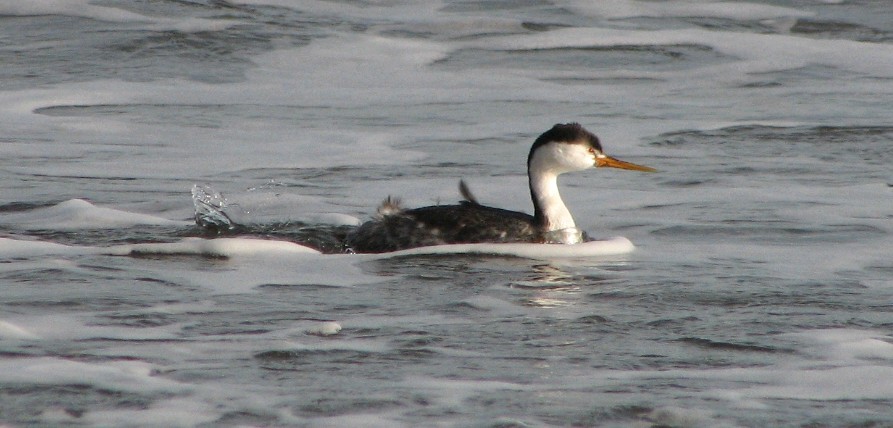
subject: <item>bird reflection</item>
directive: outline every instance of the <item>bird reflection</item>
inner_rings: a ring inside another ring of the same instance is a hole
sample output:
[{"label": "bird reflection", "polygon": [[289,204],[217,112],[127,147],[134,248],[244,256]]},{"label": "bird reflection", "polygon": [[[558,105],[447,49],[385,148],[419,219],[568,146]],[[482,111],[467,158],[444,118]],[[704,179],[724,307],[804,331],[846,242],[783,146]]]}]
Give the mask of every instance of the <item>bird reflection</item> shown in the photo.
[{"label": "bird reflection", "polygon": [[534,295],[522,301],[525,306],[545,308],[555,308],[573,305],[581,290],[580,284],[581,277],[567,272],[560,267],[549,263],[545,264],[534,265],[532,274],[527,280],[515,282],[509,285],[514,288],[533,291]]},{"label": "bird reflection", "polygon": [[[521,302],[524,306],[547,308],[567,307],[578,303],[583,294],[584,288],[589,288],[613,281],[613,277],[600,273],[591,273],[569,272],[567,268],[553,263],[544,263],[532,266],[532,271],[527,279],[510,283],[509,287],[521,290],[530,291],[532,295]],[[588,268],[592,270],[600,270],[596,268]]]}]

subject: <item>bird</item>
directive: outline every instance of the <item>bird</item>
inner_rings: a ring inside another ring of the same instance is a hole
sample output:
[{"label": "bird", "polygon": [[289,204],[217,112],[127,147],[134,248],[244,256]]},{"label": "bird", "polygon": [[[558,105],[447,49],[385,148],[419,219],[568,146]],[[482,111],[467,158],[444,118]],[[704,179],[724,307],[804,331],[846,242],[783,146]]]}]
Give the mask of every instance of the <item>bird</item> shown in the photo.
[{"label": "bird", "polygon": [[459,186],[463,200],[453,205],[438,205],[407,209],[402,207],[399,199],[388,196],[378,208],[374,218],[360,225],[347,236],[345,246],[349,252],[364,253],[381,253],[434,245],[481,243],[552,243],[573,244],[581,242],[587,237],[576,227],[573,217],[561,198],[557,182],[558,176],[565,173],[584,170],[595,167],[608,167],[645,172],[656,172],[653,168],[620,160],[605,154],[598,137],[578,123],[555,124],[535,139],[528,155],[527,168],[530,194],[533,204],[533,214],[481,205],[462,180]]}]

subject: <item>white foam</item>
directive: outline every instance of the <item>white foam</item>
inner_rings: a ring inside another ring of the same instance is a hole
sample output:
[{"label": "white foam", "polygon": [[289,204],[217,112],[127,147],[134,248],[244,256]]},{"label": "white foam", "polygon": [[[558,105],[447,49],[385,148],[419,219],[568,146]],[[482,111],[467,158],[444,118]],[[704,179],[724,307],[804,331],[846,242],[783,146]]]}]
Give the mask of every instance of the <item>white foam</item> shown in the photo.
[{"label": "white foam", "polygon": [[297,10],[312,15],[333,15],[373,21],[373,22],[382,21],[388,22],[393,21],[417,19],[421,16],[434,16],[442,6],[441,1],[408,1],[404,0],[388,1],[376,1],[360,3],[340,2],[334,2],[322,0],[306,0],[299,2],[288,0],[234,0],[233,4],[260,5],[268,5]]},{"label": "white foam", "polygon": [[890,337],[867,331],[835,329],[810,331],[780,335],[779,338],[793,341],[798,348],[798,355],[768,366],[707,369],[604,371],[598,371],[586,376],[575,376],[564,381],[567,386],[584,388],[594,382],[604,385],[625,385],[632,379],[684,379],[688,381],[696,380],[714,386],[705,390],[704,397],[725,399],[734,402],[737,407],[759,409],[767,407],[765,400],[781,399],[828,400],[888,400],[893,398],[893,367],[889,363],[893,358],[893,345]]},{"label": "white foam", "polygon": [[609,239],[592,241],[579,244],[568,245],[560,244],[536,244],[516,243],[494,244],[455,244],[423,247],[385,253],[389,257],[430,254],[475,254],[506,255],[536,259],[571,258],[610,256],[631,253],[635,248],[631,241],[623,237],[615,237]]},{"label": "white foam", "polygon": [[237,24],[236,20],[216,20],[197,18],[181,18],[153,17],[110,6],[98,5],[89,0],[31,0],[27,1],[5,0],[0,0],[0,15],[24,16],[57,15],[80,17],[109,22],[146,24],[144,28],[156,31],[166,31],[171,30],[183,32],[220,31]]},{"label": "white foam", "polygon": [[214,264],[213,268],[196,270],[172,271],[163,265],[151,264],[143,268],[163,278],[179,283],[209,288],[221,294],[254,292],[258,286],[271,284],[278,285],[319,285],[343,287],[378,282],[381,278],[363,273],[361,269],[355,265],[360,259],[352,255],[324,255],[313,249],[289,242],[243,238],[227,238],[211,239],[190,238],[174,243],[124,245],[103,249],[104,253],[115,255],[169,255],[173,256],[188,255],[223,257],[227,258],[226,262]]},{"label": "white foam", "polygon": [[51,315],[15,317],[0,321],[0,337],[11,339],[34,340],[85,340],[102,339],[139,341],[144,340],[161,340],[176,339],[182,325],[169,325],[158,327],[129,327],[94,325],[89,325],[77,316],[65,314]]},{"label": "white foam", "polygon": [[152,23],[145,28],[154,31],[174,31],[186,33],[210,32],[223,31],[241,23],[236,20],[208,19],[198,18],[184,18],[180,19],[172,18],[154,18]]},{"label": "white foam", "polygon": [[[403,138],[385,132],[319,129],[296,122],[258,117],[232,118],[218,128],[207,128],[198,133],[192,128],[171,126],[162,130],[155,126],[110,117],[94,117],[87,120],[64,117],[47,117],[17,112],[9,115],[21,119],[12,133],[33,133],[35,129],[54,127],[66,138],[82,138],[94,141],[91,145],[77,144],[26,144],[13,147],[13,153],[20,157],[45,156],[84,157],[83,161],[73,165],[59,164],[37,168],[21,168],[21,172],[30,174],[41,173],[53,176],[69,176],[159,178],[183,179],[184,170],[197,175],[218,175],[237,166],[238,170],[261,169],[321,168],[344,165],[393,164],[422,158],[420,154],[411,150],[394,150],[390,144],[400,143]],[[251,84],[201,88],[201,83],[170,84],[170,92],[164,87],[116,82],[71,84],[59,92],[71,94],[63,105],[123,104],[146,102],[163,104],[194,103],[221,104],[240,104],[244,102],[293,104],[295,99],[305,99],[310,103],[316,102],[304,94],[279,89],[280,95],[266,89],[267,83],[261,83],[259,88]],[[120,152],[134,152],[166,161],[152,164],[151,168],[137,168],[128,160],[112,163],[94,159],[93,153],[99,149]],[[57,101],[34,94],[37,107],[59,105]],[[118,95],[99,96],[91,94],[93,85],[101,94],[109,87],[118,87]],[[144,135],[151,135],[163,144],[146,147]],[[225,151],[219,149],[221,142],[231,142]],[[247,101],[248,93],[257,95],[256,99]],[[282,91],[295,97],[282,97]]]},{"label": "white foam", "polygon": [[114,256],[151,255],[221,257],[228,259],[227,263],[215,265],[215,269],[201,270],[174,270],[149,262],[143,268],[171,281],[210,288],[222,294],[251,292],[258,286],[268,284],[350,286],[381,281],[379,277],[362,273],[356,262],[364,260],[428,254],[481,254],[506,255],[536,259],[586,258],[621,255],[632,251],[634,247],[627,238],[618,237],[612,239],[573,245],[547,244],[461,244],[426,247],[381,254],[357,255],[345,254],[325,255],[314,249],[291,242],[249,238],[218,238],[214,239],[188,238],[172,243],[129,244],[107,247],[84,247],[0,238],[0,258],[14,258],[87,254],[100,254]]},{"label": "white foam", "polygon": [[802,17],[812,16],[813,13],[800,9],[745,2],[690,2],[686,1],[672,2],[655,2],[635,0],[604,0],[596,2],[581,0],[558,1],[575,12],[590,16],[594,16],[612,19],[624,19],[640,17],[699,17],[722,18],[733,20],[750,20],[754,21],[779,18]]},{"label": "white foam", "polygon": [[0,0],[0,15],[28,16],[41,15],[64,15],[90,18],[103,21],[118,22],[145,22],[151,20],[143,15],[117,8],[97,5],[88,0],[31,0],[27,1],[7,0]]},{"label": "white foam", "polygon": [[72,246],[40,241],[26,241],[0,237],[0,257],[9,259],[16,258],[81,254],[104,254],[114,256],[143,255],[190,255],[212,257],[229,257],[233,258],[272,255],[287,256],[293,254],[320,255],[319,251],[292,242],[251,238],[218,238],[214,239],[188,238],[172,243],[158,243],[128,244],[106,247]]},{"label": "white foam", "polygon": [[[451,87],[457,87],[463,84],[454,74],[419,69],[437,60],[444,58],[449,49],[445,44],[427,41],[391,38],[376,36],[339,36],[315,41],[303,48],[273,51],[256,58],[262,66],[250,72],[249,78],[257,81],[272,82],[283,82],[284,86],[277,86],[275,98],[280,98],[284,95],[291,100],[295,99],[332,105],[349,106],[368,105],[366,100],[375,100],[376,104],[401,102],[405,104],[429,102],[434,95],[439,98],[449,95],[442,90]],[[459,96],[466,100],[470,93],[455,93],[452,98]]]},{"label": "white foam", "polygon": [[172,243],[157,243],[133,244],[110,247],[106,250],[111,255],[192,255],[220,257],[255,256],[269,254],[320,254],[318,250],[287,241],[269,240],[249,238],[219,238],[213,239],[187,238],[178,242]]},{"label": "white foam", "polygon": [[34,242],[0,238],[0,259],[11,259],[89,255],[126,256],[134,255],[179,256],[194,256],[226,258],[220,262],[205,263],[206,269],[192,269],[189,265],[183,269],[167,260],[159,262],[148,261],[138,267],[154,277],[175,283],[206,288],[220,294],[246,293],[255,292],[258,286],[271,284],[280,285],[321,285],[342,287],[378,282],[382,278],[364,273],[355,263],[364,259],[353,255],[323,255],[314,249],[290,242],[245,238],[225,238],[213,239],[187,238],[179,242],[134,244],[105,247],[73,246],[42,242]]},{"label": "white foam", "polygon": [[[70,83],[47,90],[0,91],[0,113],[11,125],[4,130],[12,141],[20,137],[28,143],[8,143],[4,148],[9,158],[79,158],[77,163],[55,162],[25,166],[11,165],[11,171],[29,175],[150,178],[159,177],[182,180],[184,172],[197,176],[220,175],[223,171],[256,169],[323,168],[330,166],[404,163],[422,158],[420,153],[408,149],[396,150],[392,146],[406,141],[408,137],[389,129],[376,130],[334,127],[328,122],[319,123],[253,114],[234,114],[212,127],[190,123],[161,126],[123,116],[93,115],[88,117],[36,114],[35,110],[50,107],[113,105],[201,106],[288,106],[315,108],[323,104],[367,108],[369,99],[405,107],[412,97],[420,104],[431,100],[420,88],[458,87],[464,81],[446,75],[419,73],[418,68],[441,56],[443,51],[438,44],[373,37],[335,37],[316,41],[303,48],[279,50],[262,54],[251,60],[258,65],[247,72],[247,82],[220,85],[178,80],[158,82],[124,82],[112,80]],[[165,160],[147,165],[134,163],[147,158]],[[146,145],[146,135],[151,135],[154,144]],[[33,142],[45,135],[48,142]],[[115,162],[108,161],[110,155],[118,155]],[[453,90],[438,92],[459,94]]]},{"label": "white foam", "polygon": [[348,329],[368,329],[366,328],[379,329],[385,327],[401,327],[405,328],[428,325],[443,325],[459,323],[465,323],[466,321],[447,317],[439,314],[424,314],[420,315],[395,316],[393,315],[381,316],[367,315],[345,319],[339,322]]},{"label": "white foam", "polygon": [[0,338],[7,339],[22,339],[35,340],[40,337],[23,327],[9,321],[0,320]]},{"label": "white foam", "polygon": [[327,338],[323,341],[314,343],[291,341],[281,341],[275,350],[284,352],[295,351],[303,352],[306,351],[347,351],[367,353],[383,353],[391,351],[394,348],[384,340],[362,339],[353,338],[346,340],[335,338]]},{"label": "white foam", "polygon": [[810,353],[818,358],[844,363],[857,364],[861,362],[889,360],[893,363],[893,337],[868,331],[849,329],[832,329],[830,330],[816,330],[784,335],[784,337],[800,342],[802,346],[801,351]]},{"label": "white foam", "polygon": [[422,33],[435,34],[437,39],[458,38],[484,34],[489,35],[521,33],[525,32],[523,20],[508,18],[502,18],[490,16],[482,17],[466,16],[457,18],[429,17],[420,17],[413,21],[380,26],[378,30],[396,30],[413,33]]},{"label": "white foam", "polygon": [[[858,41],[813,39],[788,35],[720,32],[698,29],[660,30],[651,31],[637,30],[620,30],[604,28],[577,27],[527,35],[519,35],[489,39],[485,42],[469,42],[469,46],[478,46],[490,49],[544,49],[553,48],[638,45],[706,45],[734,58],[730,63],[679,72],[650,72],[652,76],[672,77],[677,80],[688,78],[703,81],[728,81],[730,76],[740,80],[750,74],[794,69],[819,64],[866,73],[880,77],[893,77],[893,46]],[[644,76],[648,73],[637,73]]]},{"label": "white foam", "polygon": [[792,370],[766,371],[762,373],[767,385],[753,387],[743,391],[744,395],[757,398],[789,398],[811,400],[853,400],[872,399],[887,400],[893,397],[893,367],[885,366],[866,365],[862,366]]},{"label": "white foam", "polygon": [[18,240],[9,238],[4,238],[0,237],[0,259],[18,259],[39,256],[74,254],[84,251],[80,248],[50,242]]},{"label": "white foam", "polygon": [[358,226],[363,222],[357,217],[345,214],[337,213],[318,213],[316,214],[302,215],[301,219],[310,224],[323,224],[341,226]]},{"label": "white foam", "polygon": [[708,428],[738,427],[736,425],[716,419],[712,413],[704,410],[679,407],[660,407],[648,413],[647,418],[649,421],[653,422],[654,426],[685,427],[697,428],[701,427]]},{"label": "white foam", "polygon": [[490,296],[483,295],[479,295],[463,300],[464,303],[476,309],[490,312],[499,316],[506,316],[523,314],[527,311],[522,307],[505,300]]},{"label": "white foam", "polygon": [[461,408],[465,401],[477,396],[483,392],[494,391],[536,391],[541,386],[532,384],[523,384],[509,381],[489,380],[449,379],[444,379],[416,376],[411,376],[401,380],[401,384],[413,390],[425,391],[429,396],[436,397],[438,406],[455,407]]},{"label": "white foam", "polygon": [[82,418],[84,422],[97,426],[123,426],[188,427],[206,424],[211,424],[220,418],[221,413],[218,407],[199,398],[187,397],[175,397],[177,398],[164,399],[153,401],[147,408],[114,410],[98,410],[85,413]]},{"label": "white foam", "polygon": [[338,334],[342,330],[342,326],[338,323],[333,321],[328,321],[324,322],[317,322],[302,328],[308,334],[318,335],[323,336],[329,336]]},{"label": "white foam", "polygon": [[26,230],[66,230],[89,229],[106,229],[128,227],[143,225],[168,226],[187,226],[192,223],[188,221],[176,221],[151,215],[128,212],[104,207],[98,207],[87,201],[80,199],[72,199],[50,207],[15,213],[0,216],[0,224]]},{"label": "white foam", "polygon": [[181,392],[188,391],[189,387],[178,382],[154,376],[154,365],[138,361],[104,361],[100,363],[89,363],[50,357],[38,357],[34,358],[0,359],[0,382],[7,384],[15,383],[49,385],[89,385],[116,391],[136,392],[140,393],[153,392]]}]

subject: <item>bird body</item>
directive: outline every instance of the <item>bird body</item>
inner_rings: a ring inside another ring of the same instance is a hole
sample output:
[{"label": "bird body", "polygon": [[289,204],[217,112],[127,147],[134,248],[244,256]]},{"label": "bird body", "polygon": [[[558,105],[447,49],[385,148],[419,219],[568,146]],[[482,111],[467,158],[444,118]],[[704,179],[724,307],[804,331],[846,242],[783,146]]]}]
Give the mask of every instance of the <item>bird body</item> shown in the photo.
[{"label": "bird body", "polygon": [[598,138],[578,124],[558,124],[538,137],[531,148],[527,161],[530,192],[534,207],[534,215],[481,205],[471,194],[464,182],[460,182],[460,191],[466,200],[454,205],[439,205],[410,209],[403,209],[394,198],[388,197],[379,208],[375,219],[361,225],[347,237],[346,246],[354,252],[373,253],[387,252],[423,246],[472,243],[578,243],[585,237],[576,227],[573,217],[561,198],[557,183],[558,176],[564,173],[602,166],[643,171],[655,171],[650,168],[614,159],[604,154]]}]

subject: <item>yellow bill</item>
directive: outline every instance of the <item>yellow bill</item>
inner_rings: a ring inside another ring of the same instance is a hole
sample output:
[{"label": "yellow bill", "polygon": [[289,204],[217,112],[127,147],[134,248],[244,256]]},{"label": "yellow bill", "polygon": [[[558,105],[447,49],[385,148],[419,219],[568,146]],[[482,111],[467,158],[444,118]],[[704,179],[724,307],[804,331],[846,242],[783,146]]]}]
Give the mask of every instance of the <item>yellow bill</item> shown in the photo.
[{"label": "yellow bill", "polygon": [[622,169],[646,172],[656,172],[657,170],[653,168],[628,162],[607,156],[596,158],[596,167],[610,167]]}]

